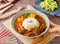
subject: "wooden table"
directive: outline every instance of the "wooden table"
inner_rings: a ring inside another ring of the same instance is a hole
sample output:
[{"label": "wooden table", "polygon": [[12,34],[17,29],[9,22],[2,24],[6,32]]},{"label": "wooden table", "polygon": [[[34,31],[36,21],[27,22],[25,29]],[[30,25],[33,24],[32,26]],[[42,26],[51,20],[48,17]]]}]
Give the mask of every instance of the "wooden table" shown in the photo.
[{"label": "wooden table", "polygon": [[[22,5],[25,7],[29,4],[33,6],[34,6],[34,0],[20,0],[20,1],[16,3],[14,7],[11,7],[13,8],[9,10],[9,11],[18,7]],[[49,15],[47,15],[51,21],[53,21],[55,23],[60,25],[60,17],[53,16]],[[21,41],[17,39],[19,43],[20,44],[24,44],[20,42]],[[0,22],[2,22],[6,21],[4,20],[2,21]]]}]

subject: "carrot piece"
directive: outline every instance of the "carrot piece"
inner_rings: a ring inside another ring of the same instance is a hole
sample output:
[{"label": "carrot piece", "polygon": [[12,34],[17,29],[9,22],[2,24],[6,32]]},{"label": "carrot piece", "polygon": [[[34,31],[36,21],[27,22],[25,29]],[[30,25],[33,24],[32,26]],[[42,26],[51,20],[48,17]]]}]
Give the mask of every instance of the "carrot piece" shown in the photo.
[{"label": "carrot piece", "polygon": [[19,27],[23,26],[22,25],[22,23],[18,23]]},{"label": "carrot piece", "polygon": [[23,22],[23,20],[27,17],[24,16],[20,16],[22,17],[18,18],[18,22]]}]

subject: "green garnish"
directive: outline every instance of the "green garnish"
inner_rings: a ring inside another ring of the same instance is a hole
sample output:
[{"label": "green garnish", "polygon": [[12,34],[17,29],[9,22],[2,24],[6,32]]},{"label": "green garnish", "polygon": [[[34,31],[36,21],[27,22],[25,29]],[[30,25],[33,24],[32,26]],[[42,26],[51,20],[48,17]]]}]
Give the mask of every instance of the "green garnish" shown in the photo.
[{"label": "green garnish", "polygon": [[58,5],[57,1],[53,0],[45,0],[40,3],[38,4],[42,7],[40,8],[43,8],[48,11],[54,11],[57,7],[58,9]]},{"label": "green garnish", "polygon": [[26,13],[25,16],[28,18],[30,15],[30,13]]}]

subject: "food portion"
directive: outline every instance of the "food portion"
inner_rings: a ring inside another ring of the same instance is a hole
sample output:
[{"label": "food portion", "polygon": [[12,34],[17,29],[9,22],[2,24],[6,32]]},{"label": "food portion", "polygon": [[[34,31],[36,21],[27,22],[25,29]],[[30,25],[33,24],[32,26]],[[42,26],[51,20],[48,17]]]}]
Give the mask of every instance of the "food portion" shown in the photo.
[{"label": "food portion", "polygon": [[39,3],[40,7],[48,11],[56,11],[54,10],[58,8],[58,4],[56,0],[44,0]]},{"label": "food portion", "polygon": [[46,23],[44,19],[37,14],[33,13],[27,13],[23,14],[17,18],[16,19],[14,22],[14,26],[16,31],[22,35],[26,36],[31,37],[39,35],[43,32],[45,31],[46,27]]}]

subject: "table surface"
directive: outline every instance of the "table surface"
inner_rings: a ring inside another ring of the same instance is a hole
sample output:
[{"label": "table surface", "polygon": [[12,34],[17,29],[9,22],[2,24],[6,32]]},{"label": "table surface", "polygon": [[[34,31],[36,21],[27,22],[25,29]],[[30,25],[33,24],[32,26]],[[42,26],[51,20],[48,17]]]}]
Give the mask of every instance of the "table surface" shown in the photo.
[{"label": "table surface", "polygon": [[[13,9],[17,9],[16,8],[23,5],[25,7],[30,4],[30,5],[34,6],[34,0],[21,0],[17,2],[14,7],[12,7],[9,11]],[[60,17],[48,15],[47,13],[47,15],[51,21],[53,21],[55,23],[60,25]],[[57,38],[48,43],[49,44],[60,44],[60,37]],[[20,44],[24,44],[21,42],[20,41],[17,37],[17,39],[19,43]],[[0,20],[0,24],[1,23],[5,21],[7,20]],[[2,25],[3,24],[0,25],[1,27]],[[56,40],[57,40],[57,41],[56,42]]]}]

